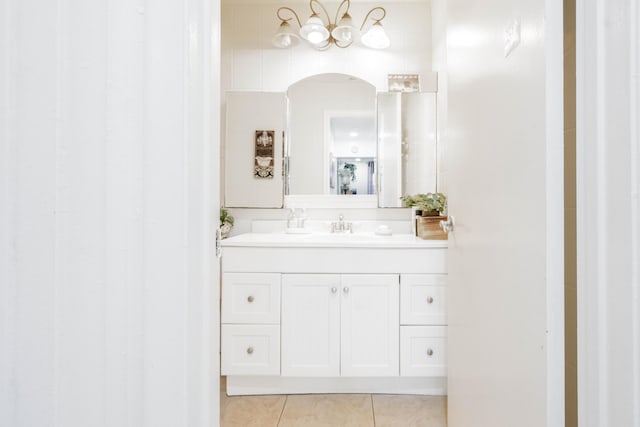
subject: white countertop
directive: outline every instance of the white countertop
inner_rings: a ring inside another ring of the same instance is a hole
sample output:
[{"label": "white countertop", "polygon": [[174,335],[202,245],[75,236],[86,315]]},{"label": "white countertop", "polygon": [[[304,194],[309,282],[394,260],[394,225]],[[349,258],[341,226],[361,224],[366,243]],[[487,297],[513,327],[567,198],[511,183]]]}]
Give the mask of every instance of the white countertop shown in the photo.
[{"label": "white countertop", "polygon": [[246,233],[224,239],[221,243],[223,247],[333,247],[346,248],[350,247],[357,248],[447,248],[448,240],[427,240],[421,239],[411,234],[395,234],[388,236],[377,235],[372,232],[352,233],[321,233],[299,234],[289,234],[281,232],[278,233]]}]

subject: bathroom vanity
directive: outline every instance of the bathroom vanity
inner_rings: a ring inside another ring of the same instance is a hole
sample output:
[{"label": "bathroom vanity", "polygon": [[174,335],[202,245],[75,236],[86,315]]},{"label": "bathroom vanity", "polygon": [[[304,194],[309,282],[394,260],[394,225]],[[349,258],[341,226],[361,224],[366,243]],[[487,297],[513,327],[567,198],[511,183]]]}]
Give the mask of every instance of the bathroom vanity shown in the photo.
[{"label": "bathroom vanity", "polygon": [[227,376],[228,395],[314,393],[379,393],[446,394],[446,341],[446,241],[421,240],[409,234],[381,236],[370,233],[341,234],[333,233],[293,234],[277,233],[246,233],[222,241],[221,373]]}]

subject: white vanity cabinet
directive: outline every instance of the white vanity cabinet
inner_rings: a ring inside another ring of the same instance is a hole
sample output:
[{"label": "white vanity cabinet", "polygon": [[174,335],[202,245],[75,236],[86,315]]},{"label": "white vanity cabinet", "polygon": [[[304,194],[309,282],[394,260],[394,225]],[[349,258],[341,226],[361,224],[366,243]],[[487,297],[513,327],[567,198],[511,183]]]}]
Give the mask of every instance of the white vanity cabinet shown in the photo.
[{"label": "white vanity cabinet", "polygon": [[222,240],[222,290],[221,373],[227,376],[227,394],[361,393],[446,394],[446,241],[426,241],[407,235],[383,237],[370,235],[298,235],[249,233]]},{"label": "white vanity cabinet", "polygon": [[282,352],[281,375],[309,377],[318,376],[397,376],[399,372],[399,276],[391,274],[332,275],[328,274],[284,274],[282,281],[282,306],[288,308],[282,312],[281,334]]}]

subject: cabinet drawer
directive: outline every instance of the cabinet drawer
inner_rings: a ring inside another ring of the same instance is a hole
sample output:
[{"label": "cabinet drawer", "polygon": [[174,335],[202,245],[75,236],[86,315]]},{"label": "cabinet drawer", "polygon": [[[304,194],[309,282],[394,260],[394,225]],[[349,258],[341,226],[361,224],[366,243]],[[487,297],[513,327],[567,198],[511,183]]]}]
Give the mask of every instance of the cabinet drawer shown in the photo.
[{"label": "cabinet drawer", "polygon": [[400,326],[400,376],[447,376],[447,357],[446,353],[447,337],[446,327],[442,326]]},{"label": "cabinet drawer", "polygon": [[221,334],[221,375],[280,375],[280,338],[278,325],[222,325]]},{"label": "cabinet drawer", "polygon": [[446,275],[411,274],[409,275],[401,275],[400,298],[400,323],[403,325],[446,325]]},{"label": "cabinet drawer", "polygon": [[280,324],[280,274],[274,273],[224,273],[222,279],[222,298],[221,317],[222,323],[247,324]]}]

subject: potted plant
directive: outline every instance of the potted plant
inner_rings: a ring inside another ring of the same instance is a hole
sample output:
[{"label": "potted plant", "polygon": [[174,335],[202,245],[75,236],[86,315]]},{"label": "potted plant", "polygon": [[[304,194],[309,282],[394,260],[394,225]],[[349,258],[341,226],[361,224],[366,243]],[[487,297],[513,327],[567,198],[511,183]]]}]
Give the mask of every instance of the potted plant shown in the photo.
[{"label": "potted plant", "polygon": [[227,209],[221,207],[220,212],[220,229],[222,238],[226,238],[234,224],[234,217],[229,213]]},{"label": "potted plant", "polygon": [[431,193],[401,196],[401,199],[406,207],[415,207],[416,212],[421,211],[421,216],[441,216],[446,209],[447,201],[446,197],[444,194],[436,192],[437,193]]},{"label": "potted plant", "polygon": [[355,172],[357,168],[358,167],[354,164],[349,163],[345,163],[342,169],[349,170],[351,179],[351,181],[355,181],[356,180],[356,176]]},{"label": "potted plant", "polygon": [[416,235],[423,239],[430,239],[445,240],[449,237],[439,224],[448,217],[442,215],[446,211],[447,201],[445,194],[437,193],[419,194],[402,196],[401,199],[406,207],[412,207],[412,228]]},{"label": "potted plant", "polygon": [[343,167],[339,172],[341,179],[341,194],[350,194],[350,186],[351,182],[355,181],[356,179],[355,171],[357,167],[355,164],[345,163]]}]

